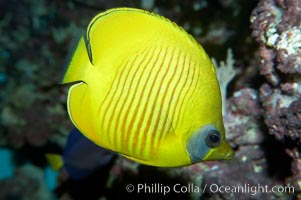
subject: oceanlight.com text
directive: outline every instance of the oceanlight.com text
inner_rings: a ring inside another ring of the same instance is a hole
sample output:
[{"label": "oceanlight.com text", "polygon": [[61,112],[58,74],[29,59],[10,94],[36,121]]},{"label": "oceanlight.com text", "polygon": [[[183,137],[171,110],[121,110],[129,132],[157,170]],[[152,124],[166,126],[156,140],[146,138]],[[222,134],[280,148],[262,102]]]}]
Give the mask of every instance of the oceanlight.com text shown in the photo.
[{"label": "oceanlight.com text", "polygon": [[241,185],[226,185],[210,184],[206,184],[202,187],[199,186],[192,183],[186,185],[180,184],[170,185],[166,185],[159,183],[154,183],[150,184],[146,183],[139,184],[128,184],[125,188],[127,192],[131,193],[135,192],[139,194],[139,193],[148,194],[160,194],[165,195],[169,193],[206,193],[204,192],[213,193],[231,193],[236,194],[243,193],[253,195],[260,193],[283,193],[294,194],[294,186],[285,186],[279,185],[271,186],[258,184],[256,185],[251,185],[246,183]]}]

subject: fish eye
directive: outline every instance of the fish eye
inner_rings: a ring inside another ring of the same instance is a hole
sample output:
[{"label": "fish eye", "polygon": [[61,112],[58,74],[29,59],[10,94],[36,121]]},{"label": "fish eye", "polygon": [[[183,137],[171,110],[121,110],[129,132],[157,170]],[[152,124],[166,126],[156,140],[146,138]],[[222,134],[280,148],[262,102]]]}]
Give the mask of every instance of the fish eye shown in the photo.
[{"label": "fish eye", "polygon": [[219,131],[215,130],[210,130],[207,135],[205,139],[206,145],[211,148],[214,148],[220,145],[221,141],[221,139]]}]

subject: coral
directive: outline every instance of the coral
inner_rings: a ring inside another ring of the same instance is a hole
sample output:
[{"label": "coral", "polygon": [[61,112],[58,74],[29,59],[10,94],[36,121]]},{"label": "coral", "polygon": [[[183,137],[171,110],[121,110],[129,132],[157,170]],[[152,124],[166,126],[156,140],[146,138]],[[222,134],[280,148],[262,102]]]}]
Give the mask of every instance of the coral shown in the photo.
[{"label": "coral", "polygon": [[232,81],[236,74],[236,72],[234,68],[235,59],[234,59],[232,50],[228,48],[227,52],[227,56],[226,61],[221,61],[218,66],[216,59],[215,61],[215,58],[212,58],[212,61],[216,69],[217,76],[220,86],[222,96],[223,108],[223,114],[227,113],[226,112],[226,103],[227,91],[227,87],[231,81]]},{"label": "coral", "polygon": [[268,84],[264,84],[261,88],[260,92],[261,94],[261,98],[262,104],[265,110],[265,122],[269,129],[269,133],[275,136],[278,140],[283,140],[287,137],[294,141],[299,142],[301,135],[301,99],[300,94],[292,95],[283,94],[283,89],[272,89]]},{"label": "coral", "polygon": [[301,92],[300,87],[301,62],[300,58],[301,50],[301,1],[283,0],[269,0],[267,1],[261,1],[253,12],[251,18],[253,31],[253,35],[260,44],[261,68],[261,74],[265,76],[268,82],[262,85],[260,89],[260,99],[264,109],[265,122],[269,129],[269,133],[275,135],[277,139],[284,140],[286,136],[295,141],[299,140],[301,132],[300,125],[300,111],[301,107],[300,100],[300,96]]},{"label": "coral", "polygon": [[301,62],[300,58],[301,50],[301,17],[300,13],[301,7],[301,2],[298,0],[267,0],[265,1],[261,1],[253,12],[251,17],[251,21],[253,30],[252,34],[261,45],[261,64],[262,62],[261,73],[266,77],[270,84],[276,85],[283,81],[279,77],[286,74],[301,74]]},{"label": "coral", "polygon": [[300,157],[298,148],[300,144],[301,126],[301,91],[300,87],[301,81],[301,61],[300,57],[301,53],[301,0],[262,0],[254,10],[251,17],[252,28],[253,30],[252,34],[260,45],[260,58],[261,60],[260,71],[267,81],[263,83],[259,90],[260,102],[263,108],[263,115],[265,124],[267,127],[269,134],[274,135],[276,139],[284,143],[287,153],[293,160],[291,166],[292,176],[286,179],[287,185],[293,185],[297,192],[301,192],[300,163]]},{"label": "coral", "polygon": [[299,200],[301,197],[300,193],[301,177],[301,157],[299,152],[297,148],[292,149],[294,150],[287,150],[287,152],[293,159],[293,161],[291,165],[291,170],[293,174],[293,176],[287,178],[286,181],[288,185],[290,185],[294,186],[296,194],[297,192],[298,194]]},{"label": "coral", "polygon": [[224,117],[225,127],[228,139],[233,142],[233,146],[247,145],[251,144],[256,145],[260,144],[263,140],[262,132],[259,126],[259,118],[262,112],[261,108],[259,104],[259,98],[256,90],[248,88],[246,88],[239,91],[235,92],[233,96],[227,102],[228,112]]}]

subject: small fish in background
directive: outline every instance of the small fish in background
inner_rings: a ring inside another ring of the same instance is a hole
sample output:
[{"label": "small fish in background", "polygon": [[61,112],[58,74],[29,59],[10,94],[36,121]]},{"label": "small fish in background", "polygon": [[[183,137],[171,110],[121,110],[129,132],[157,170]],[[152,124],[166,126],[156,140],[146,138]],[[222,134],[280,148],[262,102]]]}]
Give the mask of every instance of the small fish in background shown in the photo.
[{"label": "small fish in background", "polygon": [[233,158],[233,151],[226,140],[222,116],[222,103],[220,89],[216,74],[215,68],[204,50],[191,35],[171,21],[159,15],[143,10],[131,8],[114,8],[101,13],[94,17],[88,26],[85,34],[80,38],[77,46],[74,50],[61,82],[63,84],[72,84],[69,90],[67,102],[69,116],[73,123],[85,136],[98,145],[119,153],[128,158],[143,164],[155,166],[170,167],[184,166],[203,161],[212,160],[229,159]]},{"label": "small fish in background", "polygon": [[75,128],[69,135],[67,141],[65,148],[64,148],[62,156],[55,154],[46,154],[46,157],[51,166],[53,170],[57,170],[63,167],[65,168],[68,174],[71,178],[76,180],[84,178],[88,176],[94,172],[98,169],[108,164],[117,154],[109,150],[100,147],[88,139],[84,136]]}]

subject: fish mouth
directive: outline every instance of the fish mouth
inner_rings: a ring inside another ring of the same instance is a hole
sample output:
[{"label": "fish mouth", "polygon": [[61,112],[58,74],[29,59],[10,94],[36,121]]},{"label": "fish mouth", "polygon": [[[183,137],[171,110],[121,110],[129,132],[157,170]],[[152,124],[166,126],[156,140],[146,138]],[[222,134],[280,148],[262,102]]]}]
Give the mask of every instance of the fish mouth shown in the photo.
[{"label": "fish mouth", "polygon": [[214,160],[229,160],[233,159],[235,151],[234,153],[234,151],[231,147],[227,142],[225,142],[221,144],[222,145],[214,149],[210,149],[212,150],[205,156],[203,160],[205,161]]},{"label": "fish mouth", "polygon": [[228,142],[224,142],[221,146],[221,151],[224,152],[222,156],[222,159],[225,160],[229,160],[233,159],[235,153],[234,151]]},{"label": "fish mouth", "polygon": [[227,153],[226,152],[223,159],[228,160],[232,160],[234,156],[235,153],[233,149],[230,147]]}]

